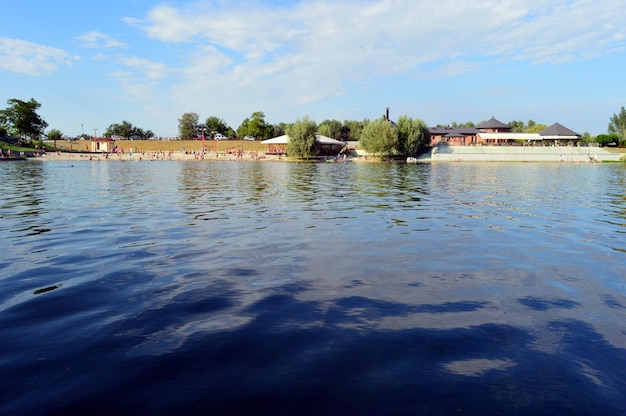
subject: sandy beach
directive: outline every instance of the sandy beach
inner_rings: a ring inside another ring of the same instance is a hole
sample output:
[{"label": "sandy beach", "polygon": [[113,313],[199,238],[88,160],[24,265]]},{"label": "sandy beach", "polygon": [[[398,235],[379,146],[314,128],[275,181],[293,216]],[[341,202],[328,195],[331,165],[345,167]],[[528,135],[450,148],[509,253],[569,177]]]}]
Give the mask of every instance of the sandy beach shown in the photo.
[{"label": "sandy beach", "polygon": [[233,154],[229,154],[210,152],[182,152],[178,151],[166,152],[140,152],[108,153],[68,152],[56,151],[58,152],[48,152],[38,157],[33,158],[30,160],[47,161],[115,161],[119,162],[132,161],[203,161],[207,160],[218,161],[276,161],[289,160],[285,156],[273,155],[268,155],[262,152],[241,152]]}]

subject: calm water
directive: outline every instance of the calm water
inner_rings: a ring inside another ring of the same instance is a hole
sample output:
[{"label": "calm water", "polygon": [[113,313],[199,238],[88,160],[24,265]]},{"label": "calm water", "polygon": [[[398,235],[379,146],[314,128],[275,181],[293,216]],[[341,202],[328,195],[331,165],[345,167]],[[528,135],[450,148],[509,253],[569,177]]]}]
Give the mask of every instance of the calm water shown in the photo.
[{"label": "calm water", "polygon": [[384,164],[308,164],[237,162],[18,162],[0,164],[0,253],[0,414],[262,414],[569,415],[623,415],[626,411],[626,169],[625,165],[501,164],[392,165]]}]

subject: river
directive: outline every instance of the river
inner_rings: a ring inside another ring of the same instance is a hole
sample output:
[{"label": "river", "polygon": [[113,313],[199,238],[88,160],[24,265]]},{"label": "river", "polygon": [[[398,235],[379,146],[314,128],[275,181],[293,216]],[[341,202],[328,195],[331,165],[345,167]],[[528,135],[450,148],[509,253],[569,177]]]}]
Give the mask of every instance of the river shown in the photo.
[{"label": "river", "polygon": [[495,163],[423,164],[232,162],[26,162],[0,164],[3,193],[0,209],[0,414],[109,414],[190,415],[226,414],[319,415],[376,414],[446,415],[591,415],[623,415],[626,411],[626,166],[622,164],[576,164]]}]

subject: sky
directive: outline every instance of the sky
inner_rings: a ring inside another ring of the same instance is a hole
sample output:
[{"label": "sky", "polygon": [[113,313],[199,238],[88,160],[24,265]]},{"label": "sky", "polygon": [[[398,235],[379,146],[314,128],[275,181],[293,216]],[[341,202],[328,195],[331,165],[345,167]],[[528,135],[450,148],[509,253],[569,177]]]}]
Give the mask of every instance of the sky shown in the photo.
[{"label": "sky", "polygon": [[503,122],[532,120],[549,126],[556,121],[579,133],[605,134],[610,118],[626,105],[626,9],[622,0],[270,0],[266,1],[206,0],[185,1],[125,0],[90,1],[78,0],[4,0],[0,6],[0,108],[7,108],[9,99],[35,100],[42,105],[38,112],[51,128],[73,137],[83,133],[101,135],[109,125],[125,121],[163,137],[178,136],[178,120],[185,113],[196,112],[202,121],[214,115],[235,129],[251,114],[262,110],[268,123],[290,123],[307,116],[319,123],[327,119],[348,120],[377,119],[389,108],[391,120],[403,115],[423,120],[430,126],[467,122],[478,123],[493,117]]}]

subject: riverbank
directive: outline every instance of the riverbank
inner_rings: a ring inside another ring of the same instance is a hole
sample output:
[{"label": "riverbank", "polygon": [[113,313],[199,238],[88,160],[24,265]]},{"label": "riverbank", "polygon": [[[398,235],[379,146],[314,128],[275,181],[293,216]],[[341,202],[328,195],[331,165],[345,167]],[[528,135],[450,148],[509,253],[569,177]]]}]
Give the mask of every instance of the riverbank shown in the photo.
[{"label": "riverbank", "polygon": [[420,156],[416,162],[421,163],[452,162],[541,162],[579,163],[616,162],[623,161],[626,154],[618,151],[613,152],[604,148],[594,147],[559,146],[553,147],[512,146],[440,146],[434,148],[429,152]]},{"label": "riverbank", "polygon": [[248,161],[255,161],[260,160],[273,161],[290,160],[287,157],[278,155],[270,155],[260,152],[240,152],[232,153],[198,152],[125,152],[111,154],[101,153],[56,151],[58,152],[48,152],[38,157],[30,159],[40,161],[144,161],[201,161],[205,160],[224,161],[233,161],[237,160]]},{"label": "riverbank", "polygon": [[[115,154],[92,153],[85,142],[71,142],[57,141],[59,152],[49,152],[43,156],[27,159],[32,160],[52,160],[89,161],[112,160],[116,161],[195,160],[231,161],[238,160],[296,161],[283,155],[265,153],[267,146],[258,141],[228,141],[208,142],[196,141],[150,141],[116,141],[122,151]],[[452,162],[544,162],[577,163],[613,162],[625,161],[626,156],[625,149],[610,149],[595,147],[560,146],[554,147],[512,146],[441,146],[433,148],[430,152],[420,155],[416,162],[421,163]],[[350,157],[345,161],[364,162],[379,161],[377,157],[368,157],[358,150],[359,157]]]}]

